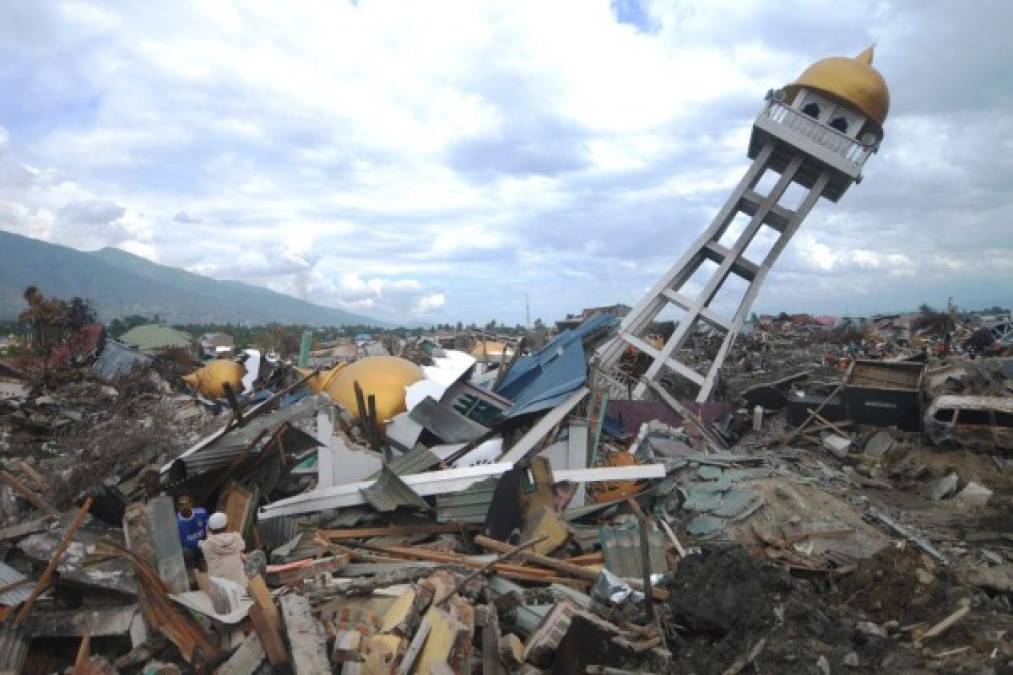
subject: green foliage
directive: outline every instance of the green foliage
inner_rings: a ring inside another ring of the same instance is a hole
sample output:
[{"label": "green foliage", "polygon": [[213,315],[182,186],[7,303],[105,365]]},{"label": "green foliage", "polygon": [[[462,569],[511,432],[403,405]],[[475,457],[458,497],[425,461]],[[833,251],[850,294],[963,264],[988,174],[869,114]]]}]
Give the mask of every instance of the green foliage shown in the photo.
[{"label": "green foliage", "polygon": [[122,318],[118,318],[109,323],[108,330],[112,337],[118,338],[137,326],[159,323],[158,316],[151,317],[133,314]]}]

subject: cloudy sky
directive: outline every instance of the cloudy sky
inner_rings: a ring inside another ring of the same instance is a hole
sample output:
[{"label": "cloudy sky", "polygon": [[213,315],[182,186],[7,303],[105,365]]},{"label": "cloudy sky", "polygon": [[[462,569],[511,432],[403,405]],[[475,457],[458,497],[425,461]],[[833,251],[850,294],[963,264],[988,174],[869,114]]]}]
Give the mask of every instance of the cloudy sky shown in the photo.
[{"label": "cloudy sky", "polygon": [[640,0],[401,2],[86,2],[3,2],[0,22],[0,228],[83,249],[116,246],[157,261],[223,279],[237,279],[393,321],[524,321],[525,294],[530,294],[531,315],[548,321],[591,304],[633,303],[704,228],[747,166],[748,131],[766,91],[793,80],[809,63],[828,55],[851,55],[876,42],[875,64],[890,84],[892,103],[882,150],[866,164],[865,179],[836,204],[821,201],[777,264],[754,307],[760,311],[873,312],[944,303],[949,295],[966,307],[1013,303],[1013,52],[1008,45],[1013,3],[1002,1],[813,2]]}]

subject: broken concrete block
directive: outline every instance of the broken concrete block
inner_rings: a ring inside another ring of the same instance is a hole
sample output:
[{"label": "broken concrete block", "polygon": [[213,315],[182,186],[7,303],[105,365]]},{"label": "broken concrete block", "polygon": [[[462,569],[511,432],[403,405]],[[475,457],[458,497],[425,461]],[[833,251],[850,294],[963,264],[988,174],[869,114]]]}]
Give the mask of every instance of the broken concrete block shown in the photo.
[{"label": "broken concrete block", "polygon": [[686,526],[687,533],[694,536],[705,536],[721,530],[725,520],[706,514],[701,514],[694,517]]},{"label": "broken concrete block", "polygon": [[956,494],[959,484],[959,477],[957,473],[952,472],[935,483],[930,492],[930,498],[935,501],[939,501],[950,497]]},{"label": "broken concrete block", "polygon": [[526,523],[521,539],[527,541],[532,539],[545,538],[531,548],[534,552],[543,555],[547,555],[564,545],[569,538],[571,533],[568,524],[552,506],[544,506],[537,509]]},{"label": "broken concrete block", "polygon": [[993,494],[993,491],[978,483],[971,481],[953,498],[968,507],[981,508],[985,506]]},{"label": "broken concrete block", "polygon": [[702,480],[719,480],[722,475],[722,471],[721,467],[710,465],[701,465],[697,470],[697,476]]},{"label": "broken concrete block", "polygon": [[544,667],[551,663],[554,657],[556,650],[568,631],[574,614],[578,611],[578,607],[567,599],[556,603],[544,617],[525,645],[523,659],[533,664]]},{"label": "broken concrete block", "polygon": [[[141,671],[142,675],[180,675],[181,671],[179,667],[175,664],[155,660],[147,663]],[[93,669],[88,672],[95,672]],[[102,672],[100,669],[96,672]]]},{"label": "broken concrete block", "polygon": [[355,630],[344,630],[336,632],[332,654],[332,661],[337,663],[358,662],[362,660],[362,633]]},{"label": "broken concrete block", "polygon": [[[410,616],[414,610],[414,605],[417,595],[415,588],[409,587],[401,594],[384,614],[381,621],[380,633],[397,632],[402,635],[405,635],[404,629],[410,622]],[[401,630],[397,630],[400,626]]]},{"label": "broken concrete block", "polygon": [[325,648],[326,639],[320,623],[314,615],[307,597],[291,594],[281,596],[280,600],[281,610],[290,648],[292,665],[296,675],[306,675],[330,671],[330,665]]},{"label": "broken concrete block", "polygon": [[755,503],[762,498],[750,491],[746,490],[737,490],[733,489],[728,491],[725,495],[722,504],[711,513],[716,517],[734,518],[744,513],[755,505]]},{"label": "broken concrete block", "polygon": [[519,668],[523,664],[524,656],[524,644],[515,633],[511,633],[501,636],[499,646],[499,658],[508,668],[513,669]]},{"label": "broken concrete block", "polygon": [[399,635],[374,635],[367,640],[362,648],[362,661],[358,672],[362,675],[392,675],[397,672],[397,665],[404,641]]},{"label": "broken concrete block", "polygon": [[453,669],[447,662],[437,662],[429,664],[427,672],[428,675],[457,675],[457,673],[464,672]]},{"label": "broken concrete block", "polygon": [[994,593],[1008,594],[1013,593],[1013,565],[1004,564],[994,567],[966,568],[957,572],[964,582]]},{"label": "broken concrete block", "polygon": [[257,670],[266,657],[262,644],[256,632],[251,632],[239,647],[222,666],[217,669],[216,675],[249,675]]},{"label": "broken concrete block", "polygon": [[877,624],[869,621],[861,621],[856,624],[856,630],[864,635],[884,638],[888,637],[887,631]]},{"label": "broken concrete block", "polygon": [[645,648],[627,639],[618,626],[592,613],[581,611],[574,614],[568,632],[558,647],[551,669],[552,675],[574,675],[586,673],[589,665],[605,667],[605,673],[614,668],[624,672],[657,673],[670,672],[671,653],[659,647]]},{"label": "broken concrete block", "polygon": [[846,459],[851,448],[852,441],[837,434],[827,433],[822,438],[823,447],[840,459]]},{"label": "broken concrete block", "polygon": [[472,631],[444,610],[434,607],[427,612],[426,619],[431,625],[429,635],[415,665],[415,673],[428,673],[431,665],[443,662],[450,664],[454,667],[453,672],[470,672],[465,667],[470,659]]},{"label": "broken concrete block", "polygon": [[334,617],[333,622],[334,626],[337,631],[346,630],[355,630],[361,633],[365,636],[369,636],[377,632],[382,624],[381,620],[373,611],[357,607],[346,607],[339,608]]},{"label": "broken concrete block", "polygon": [[431,594],[431,603],[440,604],[455,587],[457,582],[457,578],[451,571],[444,569],[440,569],[422,581],[420,591],[424,590]]},{"label": "broken concrete block", "polygon": [[685,488],[686,498],[682,505],[682,510],[706,513],[712,511],[720,506],[722,499],[722,493],[730,489],[732,483],[723,476],[720,480],[713,481],[692,483]]},{"label": "broken concrete block", "polygon": [[868,456],[876,459],[880,459],[888,453],[894,446],[895,442],[890,433],[884,430],[876,433],[866,442],[864,449],[864,453]]}]

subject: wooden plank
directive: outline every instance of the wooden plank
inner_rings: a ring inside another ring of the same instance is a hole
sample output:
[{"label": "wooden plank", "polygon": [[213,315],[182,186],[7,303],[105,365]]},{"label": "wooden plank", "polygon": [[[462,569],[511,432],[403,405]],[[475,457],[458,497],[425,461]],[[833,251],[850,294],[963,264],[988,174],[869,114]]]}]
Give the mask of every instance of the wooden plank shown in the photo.
[{"label": "wooden plank", "polygon": [[88,664],[90,660],[90,635],[86,633],[81,640],[73,668],[72,675],[84,675],[89,672]]},{"label": "wooden plank", "polygon": [[0,542],[23,537],[28,535],[47,530],[52,520],[52,516],[45,516],[0,529]]},{"label": "wooden plank", "polygon": [[255,490],[250,490],[234,482],[230,482],[222,492],[218,504],[218,510],[224,512],[228,518],[227,531],[236,532],[245,538],[249,528],[252,523],[256,508],[257,494]]},{"label": "wooden plank", "polygon": [[[414,547],[382,546],[372,546],[368,548],[397,556],[401,556],[416,560],[424,560],[451,565],[456,565],[479,569],[484,567],[485,563],[474,560],[462,555]],[[514,572],[526,575],[531,578],[538,577],[549,577],[553,575],[550,571],[527,567],[523,567],[506,563],[497,563],[492,566],[495,571],[502,573]],[[512,548],[507,544],[507,549]]]},{"label": "wooden plank", "polygon": [[6,483],[17,493],[37,508],[52,517],[59,517],[59,513],[54,507],[31,490],[15,477],[6,471],[0,471],[0,480]]},{"label": "wooden plank", "polygon": [[477,525],[465,525],[453,523],[440,524],[432,523],[423,523],[416,525],[356,528],[344,529],[329,529],[319,530],[318,534],[328,541],[339,541],[349,539],[396,536],[409,536],[425,534],[460,533],[467,529],[478,529]]},{"label": "wooden plank", "polygon": [[491,605],[486,605],[485,624],[482,628],[482,675],[502,675],[504,669],[499,659],[500,643],[500,636],[498,616],[495,606]]},{"label": "wooden plank", "polygon": [[83,523],[93,502],[93,497],[88,496],[65,533],[63,539],[51,558],[45,570],[38,580],[30,596],[16,616],[15,624],[20,626],[24,624],[38,598],[51,581],[54,572],[76,533]]},{"label": "wooden plank", "polygon": [[52,488],[44,476],[43,476],[33,467],[25,461],[19,459],[16,463],[18,467],[25,475],[36,487],[41,493],[52,493]]},{"label": "wooden plank", "polygon": [[215,675],[251,675],[258,669],[265,658],[265,652],[258,636],[256,632],[248,634],[240,646],[225,663],[215,671]]},{"label": "wooden plank", "polygon": [[204,629],[190,614],[179,609],[169,600],[166,586],[152,564],[139,555],[110,541],[108,546],[119,551],[119,555],[128,560],[132,567],[139,591],[138,600],[148,625],[159,631],[175,645],[185,660],[200,670],[204,663],[212,661],[218,657],[219,653],[218,647],[211,641]]},{"label": "wooden plank", "polygon": [[[567,576],[593,583],[598,579],[599,573],[593,570],[543,555],[527,551],[519,551],[518,557],[542,566],[562,573]],[[484,548],[502,553],[511,550],[511,545],[477,534],[474,539],[475,543]],[[664,599],[668,598],[668,592],[661,589],[654,589],[653,597],[657,599]],[[638,590],[643,590],[642,581],[630,579],[629,584]]]},{"label": "wooden plank", "polygon": [[288,662],[288,654],[281,636],[281,629],[278,611],[262,577],[258,575],[249,580],[248,591],[254,602],[249,614],[267,657],[272,666],[279,666]]},{"label": "wooden plank", "polygon": [[428,615],[423,618],[419,627],[414,635],[398,667],[398,675],[408,675],[419,655],[427,639],[432,628],[432,624]]},{"label": "wooden plank", "polygon": [[314,675],[331,672],[330,663],[325,649],[326,639],[320,623],[313,614],[312,609],[307,598],[292,593],[280,597],[281,609],[291,651],[292,664],[295,675]]}]

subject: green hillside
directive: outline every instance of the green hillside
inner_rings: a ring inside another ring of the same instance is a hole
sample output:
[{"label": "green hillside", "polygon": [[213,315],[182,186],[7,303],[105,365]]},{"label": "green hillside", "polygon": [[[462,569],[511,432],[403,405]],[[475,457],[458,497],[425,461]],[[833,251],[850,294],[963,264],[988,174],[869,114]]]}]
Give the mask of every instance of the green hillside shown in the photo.
[{"label": "green hillside", "polygon": [[271,322],[325,326],[362,324],[383,326],[387,323],[338,309],[318,305],[266,289],[234,281],[222,281],[157,264],[118,249],[108,248],[93,252],[86,252],[0,231],[0,319],[12,319],[26,307],[21,295],[28,285],[37,285],[47,295],[61,297],[80,296],[90,301],[104,321],[133,314],[158,315],[168,323],[233,323],[262,324]]}]

